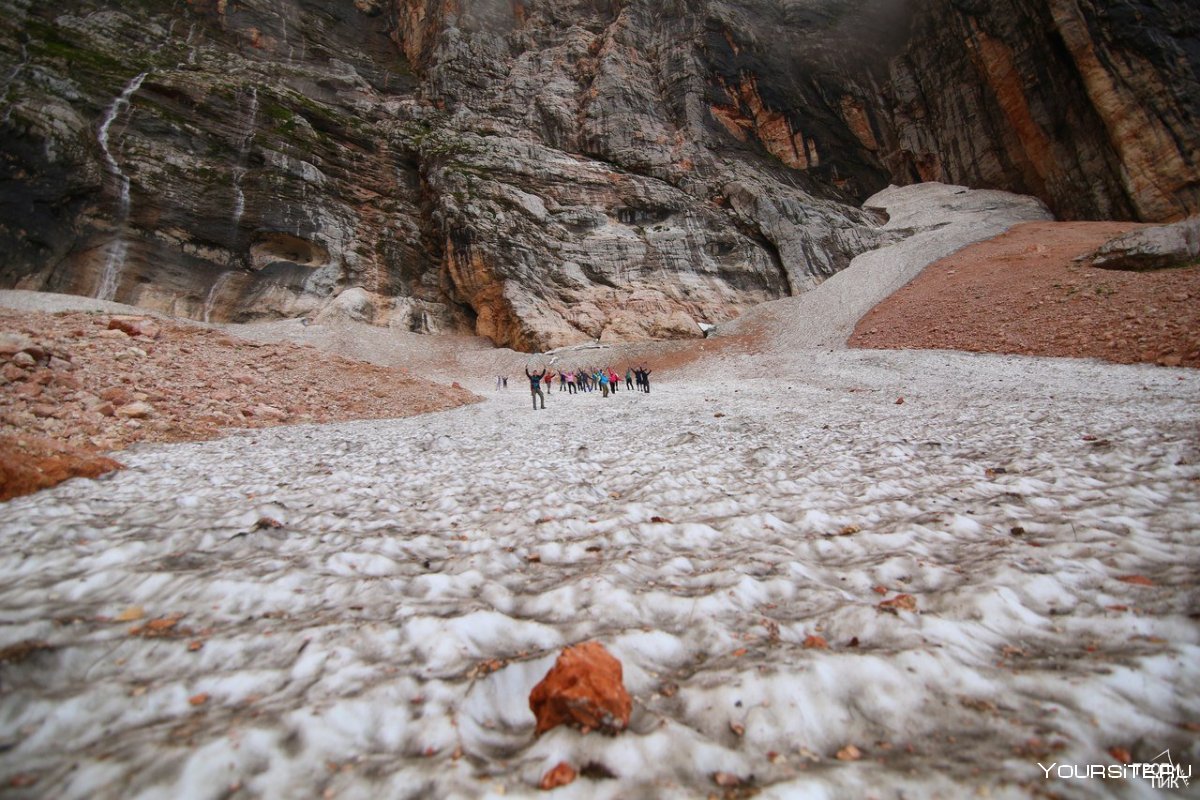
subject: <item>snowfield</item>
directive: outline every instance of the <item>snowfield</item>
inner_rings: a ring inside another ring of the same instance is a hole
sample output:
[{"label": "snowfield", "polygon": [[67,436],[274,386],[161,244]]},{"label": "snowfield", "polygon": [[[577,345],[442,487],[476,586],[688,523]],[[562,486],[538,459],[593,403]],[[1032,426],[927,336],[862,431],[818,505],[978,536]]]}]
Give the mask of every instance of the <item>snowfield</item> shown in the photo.
[{"label": "snowfield", "polygon": [[[651,394],[549,394],[547,411],[531,412],[525,390],[491,391],[487,403],[408,420],[260,429],[210,443],[138,447],[122,455],[129,469],[98,481],[79,480],[0,506],[2,646],[33,639],[51,647],[0,667],[0,777],[37,781],[14,794],[74,798],[527,796],[559,760],[588,770],[559,797],[740,797],[760,786],[763,797],[901,797],[1162,795],[1145,781],[1048,778],[1038,765],[1116,763],[1111,747],[1147,762],[1169,749],[1176,764],[1196,762],[1200,698],[1196,579],[1200,558],[1200,380],[1194,371],[938,352],[811,352],[782,363],[734,357],[657,377]],[[536,739],[527,697],[564,644],[598,639],[622,661],[635,706],[630,730],[613,738],[558,728]]]}]

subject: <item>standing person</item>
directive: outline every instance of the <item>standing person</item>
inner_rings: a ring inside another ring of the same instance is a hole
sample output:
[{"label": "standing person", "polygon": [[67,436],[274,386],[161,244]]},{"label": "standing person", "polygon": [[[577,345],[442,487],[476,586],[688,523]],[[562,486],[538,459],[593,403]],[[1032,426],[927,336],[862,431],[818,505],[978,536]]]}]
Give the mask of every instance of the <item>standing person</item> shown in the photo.
[{"label": "standing person", "polygon": [[497,375],[496,380],[496,390],[499,391],[502,387],[502,376]]},{"label": "standing person", "polygon": [[603,370],[598,371],[598,381],[601,387],[602,397],[608,398],[609,394],[609,379],[607,373]]},{"label": "standing person", "polygon": [[643,382],[643,390],[646,394],[650,392],[650,382],[649,377],[652,371],[643,366],[642,368]]},{"label": "standing person", "polygon": [[559,387],[560,385],[559,392],[567,391],[567,375],[561,369],[558,372]]},{"label": "standing person", "polygon": [[534,410],[538,410],[538,398],[541,398],[541,408],[545,410],[545,397],[541,388],[540,382],[546,376],[547,372],[544,368],[540,373],[531,373],[526,365],[525,372],[530,381],[532,398]]},{"label": "standing person", "polygon": [[502,379],[502,384],[504,389],[507,389],[507,384],[508,376],[503,374]]},{"label": "standing person", "polygon": [[619,377],[615,371],[610,367],[608,370],[608,375],[610,383],[610,391],[614,394],[618,391],[619,383]]},{"label": "standing person", "polygon": [[634,375],[632,366],[628,366],[625,375],[625,381],[627,390],[631,390],[634,388],[633,381],[633,377]]}]

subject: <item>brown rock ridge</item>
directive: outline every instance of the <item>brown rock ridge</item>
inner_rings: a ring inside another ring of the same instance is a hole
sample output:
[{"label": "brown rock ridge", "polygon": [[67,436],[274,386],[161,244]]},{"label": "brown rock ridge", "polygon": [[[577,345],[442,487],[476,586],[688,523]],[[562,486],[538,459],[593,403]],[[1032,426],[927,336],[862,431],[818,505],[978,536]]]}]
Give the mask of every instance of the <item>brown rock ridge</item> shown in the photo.
[{"label": "brown rock ridge", "polygon": [[[1200,20],[1195,4],[1182,0],[1152,3],[1141,0],[997,0],[991,3],[932,0],[920,3],[853,3],[758,4],[754,15],[745,13],[747,4],[710,2],[705,57],[711,74],[712,116],[734,139],[755,142],[784,163],[819,177],[861,199],[888,183],[936,181],[1037,195],[1060,217],[1071,219],[1123,218],[1169,222],[1200,211],[1200,65],[1194,43]],[[785,140],[803,129],[805,146]],[[807,157],[810,148],[820,154],[819,162]]]},{"label": "brown rock ridge", "polygon": [[41,437],[27,436],[0,436],[0,502],[48,488],[74,477],[93,478],[124,467],[118,461]]}]

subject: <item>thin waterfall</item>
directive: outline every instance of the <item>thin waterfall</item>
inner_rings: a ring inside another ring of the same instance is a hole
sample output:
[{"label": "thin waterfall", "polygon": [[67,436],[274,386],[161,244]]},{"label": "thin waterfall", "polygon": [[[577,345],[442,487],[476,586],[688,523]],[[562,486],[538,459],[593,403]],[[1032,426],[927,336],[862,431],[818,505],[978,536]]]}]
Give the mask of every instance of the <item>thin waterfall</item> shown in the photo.
[{"label": "thin waterfall", "polygon": [[110,129],[113,123],[123,111],[129,107],[133,96],[140,88],[150,71],[143,71],[130,81],[109,107],[98,129],[97,138],[107,170],[116,180],[118,192],[118,206],[114,222],[116,237],[107,247],[106,260],[95,296],[99,299],[110,300],[115,298],[128,247],[124,240],[125,226],[130,212],[130,181],[115,158],[109,146]]},{"label": "thin waterfall", "polygon": [[210,318],[218,297],[225,286],[235,273],[232,271],[225,271],[220,274],[214,282],[206,296],[204,303],[202,317],[203,322],[207,323],[211,321]]},{"label": "thin waterfall", "polygon": [[193,22],[190,27],[185,41],[185,45],[188,51],[187,64],[193,66],[196,62],[196,50],[193,41],[196,30],[196,26]]},{"label": "thin waterfall", "polygon": [[[281,55],[286,53],[286,62],[293,63],[296,59],[296,51],[299,50],[299,58],[302,62],[306,57],[306,39],[303,34],[303,30],[301,28],[296,35],[289,31],[288,23],[290,0],[276,0],[274,4],[273,9],[280,23],[281,46],[280,51]],[[298,46],[293,40],[298,38]]]},{"label": "thin waterfall", "polygon": [[230,247],[231,253],[236,250],[239,233],[238,229],[245,209],[245,199],[242,183],[247,170],[246,165],[251,146],[256,132],[256,121],[258,109],[257,87],[250,87],[248,108],[239,131],[237,160],[233,170],[233,183],[234,201],[231,219]]},{"label": "thin waterfall", "polygon": [[120,210],[122,214],[127,214],[129,207],[129,180],[114,157],[109,147],[109,140],[111,125],[124,109],[128,108],[132,97],[140,88],[149,72],[144,71],[133,78],[109,107],[98,130],[97,138],[110,174],[118,179]]},{"label": "thin waterfall", "polygon": [[286,51],[287,55],[286,58],[289,63],[294,60],[293,53],[293,48],[289,41],[289,35],[287,21],[287,15],[286,0],[281,0],[275,4],[274,10],[281,23],[282,50]]},{"label": "thin waterfall", "polygon": [[21,60],[6,77],[0,90],[0,100],[4,105],[4,112],[2,121],[6,123],[10,119],[14,103],[8,100],[8,95],[10,88],[20,75],[20,74],[29,63],[30,59],[27,47],[23,42],[20,46]]}]

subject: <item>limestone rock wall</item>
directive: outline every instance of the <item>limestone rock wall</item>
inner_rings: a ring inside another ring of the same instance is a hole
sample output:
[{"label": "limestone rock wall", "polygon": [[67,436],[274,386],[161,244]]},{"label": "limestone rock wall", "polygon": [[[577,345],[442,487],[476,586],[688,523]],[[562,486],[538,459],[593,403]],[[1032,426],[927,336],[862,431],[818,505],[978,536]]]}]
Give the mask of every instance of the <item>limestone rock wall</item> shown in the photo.
[{"label": "limestone rock wall", "polygon": [[338,313],[415,331],[470,330],[519,349],[539,349],[595,339],[692,336],[762,301],[803,292],[844,268],[855,255],[897,237],[856,205],[889,183],[937,180],[1037,194],[1062,216],[1170,219],[1198,211],[1197,14],[1184,0],[686,0],[84,0],[0,0],[0,285],[95,295],[212,321]]},{"label": "limestone rock wall", "polygon": [[42,4],[6,0],[3,5],[4,44],[18,48],[17,63],[9,75],[0,127],[6,142],[0,167],[0,233],[6,249],[2,273],[10,286],[96,295],[203,319],[236,320],[312,313],[341,288],[358,285],[383,297],[406,297],[395,323],[417,330],[434,330],[452,321],[437,276],[437,261],[422,244],[420,171],[410,147],[392,134],[404,110],[386,115],[379,105],[382,90],[411,90],[416,82],[389,38],[389,23],[345,5],[283,1],[190,3],[183,12],[175,3],[104,4],[63,3],[50,10]]}]

